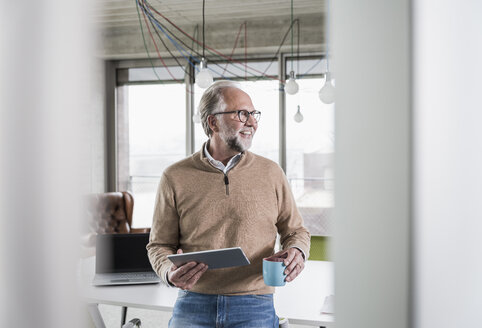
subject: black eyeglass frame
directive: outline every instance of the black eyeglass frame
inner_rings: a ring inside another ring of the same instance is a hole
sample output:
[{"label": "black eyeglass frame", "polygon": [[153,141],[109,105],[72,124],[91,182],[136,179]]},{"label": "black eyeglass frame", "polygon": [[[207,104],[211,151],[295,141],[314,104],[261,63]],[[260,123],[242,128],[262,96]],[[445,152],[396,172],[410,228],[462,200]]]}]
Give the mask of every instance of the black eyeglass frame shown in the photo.
[{"label": "black eyeglass frame", "polygon": [[[245,123],[249,120],[249,116],[251,115],[256,122],[259,122],[261,116],[261,112],[257,110],[250,112],[247,110],[241,109],[243,110],[236,110],[224,112],[220,112],[212,114],[210,114],[214,116],[220,114],[228,114],[237,113],[238,118],[240,122]],[[247,117],[245,121],[244,122],[241,118],[241,113],[243,112],[247,113]],[[257,118],[253,115],[257,115],[258,116]]]}]

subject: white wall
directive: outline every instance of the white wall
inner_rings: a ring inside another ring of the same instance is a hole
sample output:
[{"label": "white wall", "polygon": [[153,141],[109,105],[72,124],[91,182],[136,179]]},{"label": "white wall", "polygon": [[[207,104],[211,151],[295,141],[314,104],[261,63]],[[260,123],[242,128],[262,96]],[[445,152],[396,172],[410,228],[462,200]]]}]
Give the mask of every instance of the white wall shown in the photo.
[{"label": "white wall", "polygon": [[415,267],[415,328],[445,327],[481,327],[482,289],[482,1],[449,1],[421,0],[414,2],[414,94],[415,198],[414,227],[416,240]]}]

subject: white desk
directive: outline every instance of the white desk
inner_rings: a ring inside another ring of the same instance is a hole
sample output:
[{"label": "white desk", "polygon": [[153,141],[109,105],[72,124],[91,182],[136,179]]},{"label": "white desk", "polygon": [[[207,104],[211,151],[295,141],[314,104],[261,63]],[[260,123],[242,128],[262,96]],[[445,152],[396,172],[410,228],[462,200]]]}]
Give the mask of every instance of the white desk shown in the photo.
[{"label": "white desk", "polygon": [[[307,261],[303,272],[294,281],[276,289],[274,299],[277,316],[287,317],[290,323],[297,324],[328,327],[334,327],[334,316],[330,314],[321,314],[321,310],[325,297],[334,292],[334,267],[332,262],[312,261]],[[163,284],[95,287],[91,285],[94,273],[95,261],[93,257],[82,261],[80,273],[82,296],[95,312],[97,304],[107,304],[171,312],[177,297],[178,289],[168,287]],[[97,310],[97,314],[91,314],[96,325],[103,327],[103,320]]]}]

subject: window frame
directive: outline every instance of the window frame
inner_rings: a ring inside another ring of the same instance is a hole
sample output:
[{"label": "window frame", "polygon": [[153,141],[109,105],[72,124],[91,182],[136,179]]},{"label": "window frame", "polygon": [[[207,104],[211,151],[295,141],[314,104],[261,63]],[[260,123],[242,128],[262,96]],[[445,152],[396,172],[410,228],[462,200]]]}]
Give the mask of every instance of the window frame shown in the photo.
[{"label": "window frame", "polygon": [[[116,113],[115,117],[116,121],[115,128],[116,132],[114,138],[110,138],[108,142],[110,142],[114,139],[116,143],[115,148],[118,150],[115,158],[110,158],[109,161],[114,161],[116,169],[116,191],[122,186],[118,183],[121,181],[120,173],[124,171],[121,165],[123,160],[119,160],[123,149],[118,143],[118,129],[126,125],[125,119],[127,119],[125,113],[120,112],[127,106],[121,103],[123,94],[122,87],[129,85],[173,83],[178,83],[174,81],[165,80],[161,81],[139,81],[131,82],[127,81],[126,74],[127,70],[131,68],[140,68],[161,67],[163,66],[159,59],[153,59],[152,62],[148,59],[140,60],[122,60],[114,62],[115,70],[115,89],[116,94],[114,107],[116,108]],[[286,94],[284,91],[284,86],[280,81],[279,106],[279,164],[286,173]],[[194,144],[194,124],[191,119],[196,110],[192,93],[188,91],[186,93],[186,156],[190,155],[196,151]],[[277,59],[273,61],[273,65],[278,64],[278,80],[288,79],[287,68],[291,60],[324,59],[325,55],[321,53],[305,53],[298,56],[291,56],[286,53],[280,53]],[[253,56],[247,59],[247,62],[264,61],[271,61],[274,57],[258,56]],[[194,88],[194,80],[187,73],[183,81],[191,92]],[[177,63],[172,59],[163,59],[167,66],[177,66]],[[303,77],[323,77],[323,74],[307,74]],[[193,77],[194,68],[188,64],[186,68]],[[213,63],[226,64],[228,61],[212,61]],[[244,61],[244,58],[239,58],[233,57],[235,60]],[[244,80],[244,78],[240,78],[232,80]],[[266,79],[263,76],[258,79]]]},{"label": "window frame", "polygon": [[[107,110],[106,121],[108,157],[106,161],[106,167],[108,179],[107,183],[109,191],[127,190],[129,186],[129,144],[127,91],[127,86],[132,85],[172,83],[179,83],[174,80],[150,81],[137,81],[129,82],[125,72],[132,68],[150,68],[163,66],[159,59],[153,59],[152,62],[148,59],[140,60],[122,60],[108,62],[109,72],[106,76],[107,91],[114,94],[114,97],[107,97]],[[186,136],[185,155],[189,156],[195,152],[194,132],[195,126],[191,118],[196,111],[196,106],[192,92],[194,91],[194,69],[190,64],[186,68],[190,74],[185,74],[183,82],[186,86],[186,119],[185,126]],[[283,83],[279,81],[279,120],[278,124],[279,144],[279,164],[285,173],[287,169],[286,96]],[[292,60],[307,60],[312,59],[321,60],[327,57],[321,53],[306,53],[291,57],[288,53],[280,53],[271,65],[278,65],[278,74],[277,78],[281,81],[289,78],[288,68]],[[261,61],[271,61],[274,57],[254,56],[247,60],[248,62]],[[300,78],[310,78],[323,77],[324,74],[316,73],[312,74],[308,73]],[[163,59],[167,66],[178,66],[174,59]],[[253,77],[250,79],[268,79],[265,77]],[[217,61],[218,64],[226,64],[226,61]],[[242,62],[244,58],[234,58]],[[244,77],[232,80],[245,80]]]}]

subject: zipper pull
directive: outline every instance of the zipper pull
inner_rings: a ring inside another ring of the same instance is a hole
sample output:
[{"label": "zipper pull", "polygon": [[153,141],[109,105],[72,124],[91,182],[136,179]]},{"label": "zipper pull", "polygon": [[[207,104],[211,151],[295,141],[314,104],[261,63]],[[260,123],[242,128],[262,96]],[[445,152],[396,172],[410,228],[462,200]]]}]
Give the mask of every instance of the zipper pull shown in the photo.
[{"label": "zipper pull", "polygon": [[224,181],[226,188],[226,195],[229,195],[229,180],[227,175],[225,173],[224,177]]}]

